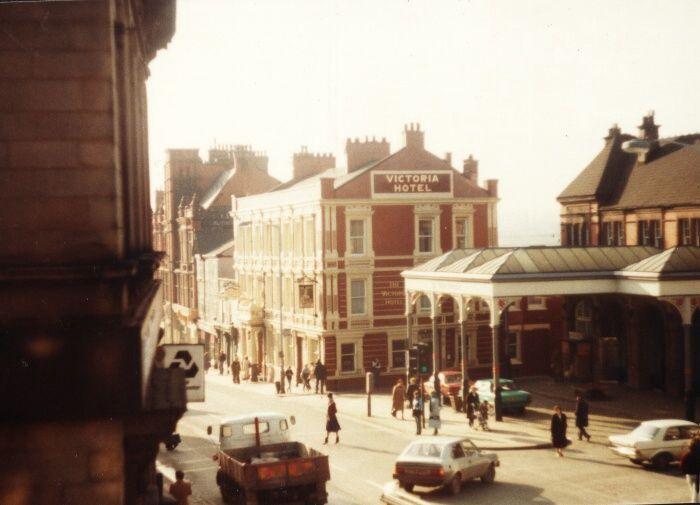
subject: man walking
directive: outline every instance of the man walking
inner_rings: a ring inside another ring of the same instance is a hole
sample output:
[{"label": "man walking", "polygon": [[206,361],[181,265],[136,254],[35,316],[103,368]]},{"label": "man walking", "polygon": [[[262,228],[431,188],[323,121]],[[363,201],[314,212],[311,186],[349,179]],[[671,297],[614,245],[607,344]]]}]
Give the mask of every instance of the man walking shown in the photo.
[{"label": "man walking", "polygon": [[578,432],[578,439],[582,440],[584,436],[590,443],[591,436],[587,433],[586,428],[588,424],[589,407],[581,392],[577,390],[576,395],[575,422]]},{"label": "man walking", "polygon": [[237,355],[235,355],[233,360],[231,363],[231,370],[233,383],[238,384],[240,383],[240,377],[241,365]]},{"label": "man walking", "polygon": [[323,364],[319,358],[314,368],[314,376],[316,380],[315,383],[315,390],[318,395],[319,391],[319,385],[320,387],[320,393],[324,395],[324,391],[326,376],[326,370]]},{"label": "man walking", "polygon": [[226,354],[222,351],[219,355],[219,367],[220,375],[223,375],[225,372],[225,370]]}]

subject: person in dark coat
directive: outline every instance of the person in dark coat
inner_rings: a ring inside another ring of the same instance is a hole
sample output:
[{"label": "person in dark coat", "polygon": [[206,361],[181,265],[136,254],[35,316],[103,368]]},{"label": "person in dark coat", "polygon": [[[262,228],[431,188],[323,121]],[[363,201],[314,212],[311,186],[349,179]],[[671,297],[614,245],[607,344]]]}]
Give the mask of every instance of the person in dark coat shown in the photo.
[{"label": "person in dark coat", "polygon": [[314,369],[315,385],[315,389],[316,393],[319,393],[319,385],[320,387],[320,393],[323,394],[324,393],[324,389],[326,377],[326,370],[324,364],[318,359]]},{"label": "person in dark coat", "polygon": [[466,414],[469,421],[469,426],[472,427],[474,426],[474,422],[477,416],[477,411],[480,405],[480,400],[475,386],[472,386],[469,391],[465,400],[466,404]]},{"label": "person in dark coat", "polygon": [[226,353],[222,352],[219,355],[218,359],[219,363],[219,367],[220,375],[224,375],[225,371]]},{"label": "person in dark coat", "polygon": [[690,443],[688,451],[681,456],[680,463],[681,470],[685,475],[690,488],[691,497],[689,501],[692,503],[696,503],[700,502],[700,439],[695,436]]},{"label": "person in dark coat", "polygon": [[567,425],[567,419],[565,414],[564,414],[559,406],[554,406],[554,413],[551,420],[550,431],[551,433],[552,445],[556,450],[558,456],[563,458],[563,449],[570,443],[566,437]]},{"label": "person in dark coat", "polygon": [[328,401],[326,429],[327,434],[324,443],[324,445],[328,443],[329,434],[332,432],[336,434],[336,444],[339,443],[339,435],[338,433],[341,428],[337,419],[337,408],[333,398],[333,393],[327,393]]},{"label": "person in dark coat", "polygon": [[575,416],[576,420],[575,422],[578,429],[578,439],[581,440],[585,437],[589,443],[591,438],[585,429],[588,425],[589,406],[585,399],[582,396],[580,391],[576,393],[576,402]]},{"label": "person in dark coat", "polygon": [[230,367],[231,368],[232,378],[233,382],[237,384],[240,383],[240,377],[241,365],[237,355],[235,355]]},{"label": "person in dark coat", "polygon": [[408,385],[406,389],[405,396],[408,404],[409,409],[412,405],[415,392],[420,391],[418,386],[416,377],[411,377]]},{"label": "person in dark coat", "polygon": [[284,374],[286,378],[288,386],[286,390],[291,391],[292,387],[292,379],[294,375],[294,373],[291,367],[289,365]]}]

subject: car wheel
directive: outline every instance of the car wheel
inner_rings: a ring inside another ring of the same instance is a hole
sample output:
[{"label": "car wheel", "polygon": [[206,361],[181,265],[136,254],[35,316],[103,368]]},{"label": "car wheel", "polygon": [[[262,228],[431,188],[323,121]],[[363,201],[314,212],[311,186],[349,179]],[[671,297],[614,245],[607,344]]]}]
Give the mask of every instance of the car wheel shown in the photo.
[{"label": "car wheel", "polygon": [[662,453],[655,456],[652,460],[652,464],[655,469],[659,471],[663,471],[667,470],[670,464],[673,459],[671,455],[667,453]]},{"label": "car wheel", "polygon": [[414,484],[407,483],[405,484],[400,484],[400,488],[401,487],[406,491],[410,493],[413,491],[414,485]]},{"label": "car wheel", "polygon": [[490,483],[494,482],[496,473],[494,464],[491,464],[484,475],[481,476],[481,479],[482,483]]},{"label": "car wheel", "polygon": [[460,473],[457,473],[450,482],[449,485],[449,490],[452,495],[456,495],[460,493],[462,484],[461,475]]}]

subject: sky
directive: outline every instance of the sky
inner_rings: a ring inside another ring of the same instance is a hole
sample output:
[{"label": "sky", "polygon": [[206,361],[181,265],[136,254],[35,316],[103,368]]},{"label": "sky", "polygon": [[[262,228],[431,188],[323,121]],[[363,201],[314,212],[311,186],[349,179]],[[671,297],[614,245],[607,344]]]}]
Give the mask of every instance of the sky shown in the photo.
[{"label": "sky", "polygon": [[282,180],[290,179],[292,154],[305,145],[311,152],[333,152],[339,166],[345,166],[344,148],[347,137],[387,137],[393,152],[404,146],[402,131],[406,123],[418,122],[425,132],[426,148],[440,157],[450,151],[457,170],[469,153],[479,160],[479,179],[499,178],[498,224],[501,245],[558,244],[559,238],[557,196],[599,151],[609,128],[617,122],[624,132],[636,134],[643,115],[654,109],[663,136],[700,131],[700,70],[695,53],[700,44],[700,1],[541,1],[257,0],[178,0],[177,29],[171,44],[151,62],[148,85],[151,187],[163,187],[163,167],[166,148],[199,148],[203,157],[212,144],[248,144],[269,154],[271,174]]}]

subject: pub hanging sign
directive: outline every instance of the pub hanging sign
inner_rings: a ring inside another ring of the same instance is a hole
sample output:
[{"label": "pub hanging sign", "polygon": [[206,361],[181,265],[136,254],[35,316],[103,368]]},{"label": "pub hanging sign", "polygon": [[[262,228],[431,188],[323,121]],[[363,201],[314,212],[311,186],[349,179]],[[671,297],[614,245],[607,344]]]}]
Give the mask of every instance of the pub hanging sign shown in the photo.
[{"label": "pub hanging sign", "polygon": [[301,309],[308,308],[314,308],[313,284],[309,283],[310,284],[299,284],[299,306]]},{"label": "pub hanging sign", "polygon": [[374,196],[388,198],[404,197],[408,195],[421,198],[430,198],[452,196],[453,192],[452,185],[452,171],[429,171],[378,171],[372,172],[372,191]]}]

